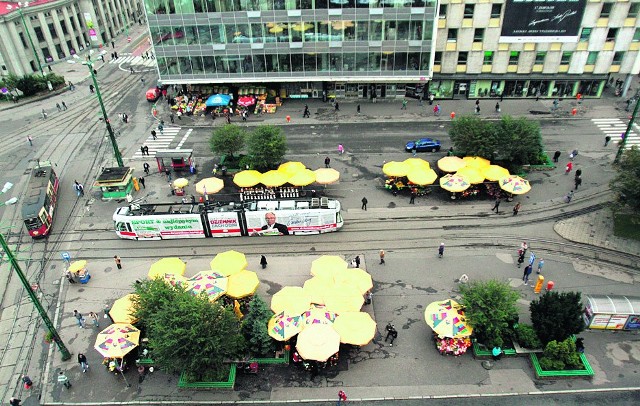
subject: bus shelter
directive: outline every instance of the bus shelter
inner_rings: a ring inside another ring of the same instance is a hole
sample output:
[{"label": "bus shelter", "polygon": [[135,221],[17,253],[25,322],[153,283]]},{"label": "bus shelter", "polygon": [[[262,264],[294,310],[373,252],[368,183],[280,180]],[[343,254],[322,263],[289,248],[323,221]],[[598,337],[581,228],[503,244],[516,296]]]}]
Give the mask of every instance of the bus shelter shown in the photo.
[{"label": "bus shelter", "polygon": [[640,330],[640,297],[604,295],[584,295],[586,303],[583,316],[587,328],[594,329],[621,330]]},{"label": "bus shelter", "polygon": [[132,174],[135,168],[127,167],[114,167],[110,168],[104,168],[102,172],[93,184],[93,188],[100,189],[103,200],[122,199],[130,195],[133,188],[133,178]]},{"label": "bus shelter", "polygon": [[159,172],[164,172],[167,168],[176,171],[188,171],[191,173],[196,173],[196,166],[193,157],[193,149],[168,149],[166,150],[158,150],[155,155]]}]

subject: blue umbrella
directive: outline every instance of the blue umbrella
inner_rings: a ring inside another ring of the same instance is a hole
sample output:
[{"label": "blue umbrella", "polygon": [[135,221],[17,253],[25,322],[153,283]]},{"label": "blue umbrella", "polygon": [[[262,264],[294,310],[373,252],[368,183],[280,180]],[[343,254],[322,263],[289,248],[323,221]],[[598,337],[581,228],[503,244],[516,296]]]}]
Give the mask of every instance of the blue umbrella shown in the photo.
[{"label": "blue umbrella", "polygon": [[223,106],[227,106],[231,100],[231,96],[227,95],[220,94],[216,94],[211,96],[206,100],[205,105],[208,107]]}]

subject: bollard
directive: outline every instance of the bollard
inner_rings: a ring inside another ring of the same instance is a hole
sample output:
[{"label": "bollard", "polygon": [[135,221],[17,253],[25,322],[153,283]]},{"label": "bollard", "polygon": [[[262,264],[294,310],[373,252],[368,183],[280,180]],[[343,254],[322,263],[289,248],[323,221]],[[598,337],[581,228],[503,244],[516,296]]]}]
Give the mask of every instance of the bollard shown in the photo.
[{"label": "bollard", "polygon": [[452,111],[450,114],[451,119],[454,119],[456,114],[456,113]]},{"label": "bollard", "polygon": [[287,114],[286,119],[287,123],[290,123],[291,119],[292,118],[288,115]]},{"label": "bollard", "polygon": [[548,292],[552,290],[555,284],[553,281],[549,281],[547,284],[546,288],[546,292]]},{"label": "bollard", "polygon": [[575,108],[573,108],[571,112],[574,117],[577,113],[577,109]]},{"label": "bollard", "polygon": [[534,288],[534,292],[538,295],[541,291],[544,283],[544,276],[540,275],[538,275],[537,283],[536,284]]}]

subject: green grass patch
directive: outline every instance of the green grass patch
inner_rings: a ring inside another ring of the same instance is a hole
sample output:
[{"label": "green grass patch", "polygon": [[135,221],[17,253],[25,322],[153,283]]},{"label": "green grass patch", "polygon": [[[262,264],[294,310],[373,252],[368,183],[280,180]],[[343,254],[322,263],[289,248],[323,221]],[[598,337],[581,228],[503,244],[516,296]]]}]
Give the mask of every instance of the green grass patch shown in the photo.
[{"label": "green grass patch", "polygon": [[613,218],[614,216],[614,235],[620,237],[632,239],[636,240],[640,240],[640,216],[631,213],[625,212],[615,212]]}]

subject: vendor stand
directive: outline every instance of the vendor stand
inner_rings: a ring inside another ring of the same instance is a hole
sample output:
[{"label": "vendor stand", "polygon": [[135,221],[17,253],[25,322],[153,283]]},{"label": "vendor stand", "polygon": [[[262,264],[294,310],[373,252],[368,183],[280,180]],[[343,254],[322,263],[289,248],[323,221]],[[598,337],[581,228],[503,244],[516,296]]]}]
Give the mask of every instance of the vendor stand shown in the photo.
[{"label": "vendor stand", "polygon": [[122,199],[129,198],[134,185],[133,184],[133,177],[132,175],[134,168],[130,167],[115,167],[111,168],[104,168],[102,172],[94,183],[92,187],[101,191],[103,200]]},{"label": "vendor stand", "polygon": [[191,173],[196,173],[196,165],[193,156],[193,149],[168,149],[166,150],[158,150],[155,156],[159,172],[163,172],[167,169],[171,169],[175,171],[188,171]]},{"label": "vendor stand", "polygon": [[80,260],[74,262],[69,266],[68,270],[71,274],[73,278],[77,280],[82,284],[87,284],[91,278],[90,274],[86,268],[87,262],[86,260]]},{"label": "vendor stand", "polygon": [[184,188],[189,184],[188,180],[184,178],[178,178],[172,183],[173,191],[176,196],[184,196],[185,194]]},{"label": "vendor stand", "polygon": [[464,354],[471,345],[470,337],[473,331],[472,327],[467,324],[464,312],[463,307],[453,300],[449,299],[448,300],[433,302],[429,304],[425,310],[425,319],[427,324],[433,329],[436,348],[443,356],[448,354],[458,356]]}]

